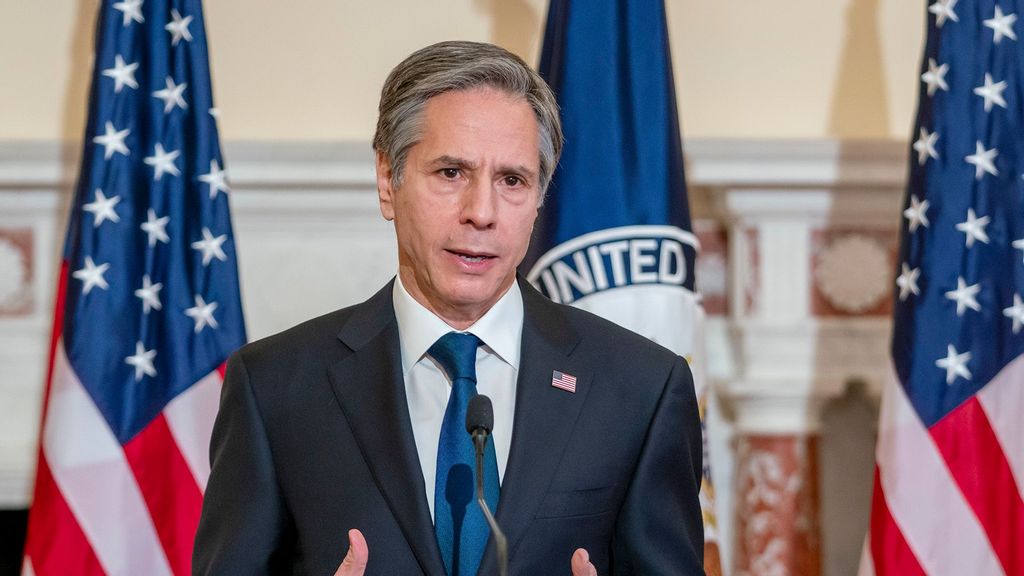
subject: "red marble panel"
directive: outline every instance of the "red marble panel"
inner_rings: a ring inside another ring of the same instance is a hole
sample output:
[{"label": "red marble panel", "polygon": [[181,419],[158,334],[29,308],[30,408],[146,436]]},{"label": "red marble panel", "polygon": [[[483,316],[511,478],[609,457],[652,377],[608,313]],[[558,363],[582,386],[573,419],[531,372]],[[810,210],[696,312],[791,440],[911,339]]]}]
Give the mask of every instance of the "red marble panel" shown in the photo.
[{"label": "red marble panel", "polygon": [[736,576],[819,576],[821,572],[819,529],[819,501],[817,483],[816,438],[792,436],[749,436],[740,438],[737,465],[737,487]]},{"label": "red marble panel", "polygon": [[697,257],[696,280],[698,291],[702,296],[705,311],[708,316],[720,316],[728,314],[728,298],[729,286],[728,237],[726,229],[717,221],[712,219],[698,219],[693,222],[693,228],[701,247]]}]

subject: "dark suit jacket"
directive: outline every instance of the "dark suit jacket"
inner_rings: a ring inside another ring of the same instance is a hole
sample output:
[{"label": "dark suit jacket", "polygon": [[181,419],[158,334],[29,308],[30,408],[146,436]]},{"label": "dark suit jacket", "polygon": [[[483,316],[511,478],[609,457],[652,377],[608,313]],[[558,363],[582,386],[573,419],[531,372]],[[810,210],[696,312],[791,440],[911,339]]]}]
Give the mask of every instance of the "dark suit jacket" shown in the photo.
[{"label": "dark suit jacket", "polygon": [[[347,529],[361,528],[369,545],[368,575],[444,575],[411,426],[401,369],[399,339],[390,283],[368,301],[307,322],[285,332],[245,346],[230,358],[211,446],[212,468],[195,545],[194,574],[240,575],[274,573],[333,574],[347,551]],[[685,362],[671,352],[592,314],[550,302],[522,281],[525,314],[512,443],[496,516],[509,541],[511,575],[570,575],[570,556],[577,547],[586,547],[600,575],[702,574],[703,535],[698,496],[702,457],[701,433],[691,374]],[[575,394],[551,386],[554,369],[578,377]],[[496,574],[496,555],[490,541],[479,574]]]}]

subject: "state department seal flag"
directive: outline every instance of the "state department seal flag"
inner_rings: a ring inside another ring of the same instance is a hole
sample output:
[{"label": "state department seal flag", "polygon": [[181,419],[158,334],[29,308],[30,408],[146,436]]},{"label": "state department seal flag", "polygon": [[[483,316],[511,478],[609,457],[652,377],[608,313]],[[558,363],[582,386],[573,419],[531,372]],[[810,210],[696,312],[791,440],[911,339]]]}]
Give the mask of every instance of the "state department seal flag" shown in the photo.
[{"label": "state department seal flag", "polygon": [[209,439],[218,405],[222,367],[228,355],[245,341],[225,174],[212,98],[202,11],[199,0],[106,0],[100,3],[96,34],[95,63],[79,179],[71,208],[59,283],[33,505],[31,509],[23,573],[41,575],[185,575],[191,572],[191,550],[209,470]]},{"label": "state department seal flag", "polygon": [[[694,267],[698,243],[691,226],[663,0],[604,0],[589,2],[554,0],[550,3],[540,69],[559,101],[566,144],[536,226],[535,237],[523,266],[527,279],[551,300],[587,309],[646,336],[687,358],[693,367],[699,397],[703,391],[702,308],[694,286]],[[701,491],[706,541],[716,540],[710,479],[705,455],[705,481]]]},{"label": "state department seal flag", "polygon": [[1021,79],[1024,51],[1019,40],[1018,2],[985,0],[936,0],[926,7],[928,34],[921,65],[917,118],[909,154],[909,173],[897,270],[892,348],[893,378],[884,389],[877,450],[870,532],[862,563],[862,574],[897,575],[1024,575],[1024,319],[1024,86]]}]

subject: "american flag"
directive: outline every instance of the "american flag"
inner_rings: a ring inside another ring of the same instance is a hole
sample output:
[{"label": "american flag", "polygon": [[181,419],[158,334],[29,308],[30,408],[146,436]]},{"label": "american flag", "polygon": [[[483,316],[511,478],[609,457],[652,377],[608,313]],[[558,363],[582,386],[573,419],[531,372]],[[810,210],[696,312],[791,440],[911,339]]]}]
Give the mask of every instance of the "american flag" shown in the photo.
[{"label": "american flag", "polygon": [[553,371],[552,381],[551,386],[573,393],[576,391],[576,377],[557,371]]},{"label": "american flag", "polygon": [[892,353],[895,376],[883,395],[869,541],[865,549],[862,573],[987,575],[1024,574],[1024,345],[1024,133],[1024,52],[1017,36],[1017,2],[986,0],[937,0],[927,6],[928,34],[921,70],[919,106],[911,154],[897,285]]},{"label": "american flag", "polygon": [[212,99],[204,22],[199,0],[103,0],[97,20],[95,64],[80,176],[71,210],[59,284],[36,481],[23,574],[185,575],[191,572],[191,551],[209,471],[208,440],[217,408],[224,360],[245,341],[224,169]]}]

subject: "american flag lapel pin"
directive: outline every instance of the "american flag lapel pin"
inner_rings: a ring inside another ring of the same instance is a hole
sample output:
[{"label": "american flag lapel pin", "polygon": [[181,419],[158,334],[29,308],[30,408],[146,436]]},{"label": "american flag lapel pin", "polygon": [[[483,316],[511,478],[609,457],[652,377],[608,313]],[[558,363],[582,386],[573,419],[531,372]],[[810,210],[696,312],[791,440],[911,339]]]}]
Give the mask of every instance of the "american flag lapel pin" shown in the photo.
[{"label": "american flag lapel pin", "polygon": [[551,385],[556,388],[567,391],[574,394],[576,390],[576,377],[556,370],[557,371],[553,371]]}]

